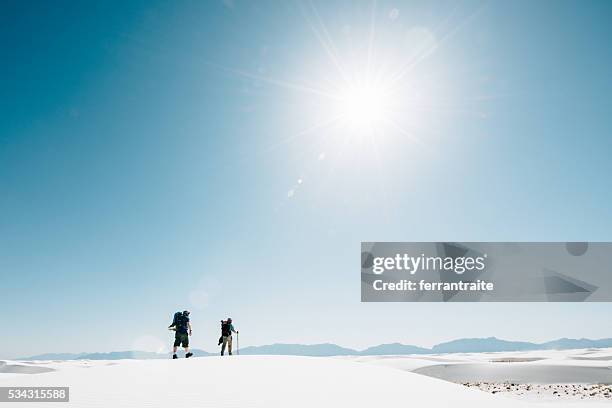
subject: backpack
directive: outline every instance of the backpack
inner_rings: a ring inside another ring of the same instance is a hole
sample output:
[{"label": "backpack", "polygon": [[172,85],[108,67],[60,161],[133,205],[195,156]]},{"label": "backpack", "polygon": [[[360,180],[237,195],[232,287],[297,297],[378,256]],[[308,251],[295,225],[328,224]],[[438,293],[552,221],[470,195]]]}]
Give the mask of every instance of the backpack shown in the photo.
[{"label": "backpack", "polygon": [[186,332],[188,324],[189,318],[179,311],[174,314],[173,321],[171,325],[170,324],[170,328],[174,328],[175,331],[180,332]]},{"label": "backpack", "polygon": [[174,314],[172,324],[169,326],[178,328],[182,320],[182,312],[179,311]]},{"label": "backpack", "polygon": [[221,325],[222,336],[230,336],[231,334],[231,325],[227,321],[223,321]]}]

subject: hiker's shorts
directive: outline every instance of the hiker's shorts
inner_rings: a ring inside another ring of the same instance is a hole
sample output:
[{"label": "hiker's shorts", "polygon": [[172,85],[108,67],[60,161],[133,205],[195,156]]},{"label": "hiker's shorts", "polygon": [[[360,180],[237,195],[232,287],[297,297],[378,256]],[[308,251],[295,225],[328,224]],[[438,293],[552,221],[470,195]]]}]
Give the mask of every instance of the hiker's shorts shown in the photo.
[{"label": "hiker's shorts", "polygon": [[189,345],[189,337],[187,333],[178,333],[178,331],[175,335],[174,347],[182,346],[183,347],[188,347]]}]

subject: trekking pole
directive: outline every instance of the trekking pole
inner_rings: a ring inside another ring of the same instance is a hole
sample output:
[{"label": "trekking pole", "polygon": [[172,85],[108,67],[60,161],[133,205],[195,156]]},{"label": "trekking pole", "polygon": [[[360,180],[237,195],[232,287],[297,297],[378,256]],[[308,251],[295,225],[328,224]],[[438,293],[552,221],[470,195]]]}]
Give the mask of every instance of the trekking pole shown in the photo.
[{"label": "trekking pole", "polygon": [[239,334],[237,331],[236,335],[237,333],[237,345],[236,350],[238,356],[239,354]]}]

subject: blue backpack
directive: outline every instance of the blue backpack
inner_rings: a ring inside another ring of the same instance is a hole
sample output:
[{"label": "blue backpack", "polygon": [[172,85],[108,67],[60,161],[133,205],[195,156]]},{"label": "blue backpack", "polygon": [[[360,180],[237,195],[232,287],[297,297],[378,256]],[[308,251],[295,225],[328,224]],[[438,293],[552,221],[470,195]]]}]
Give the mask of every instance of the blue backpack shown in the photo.
[{"label": "blue backpack", "polygon": [[185,325],[186,327],[186,321],[185,317],[182,312],[179,311],[174,314],[172,323],[169,327],[174,327],[177,331],[180,329],[184,328]]}]

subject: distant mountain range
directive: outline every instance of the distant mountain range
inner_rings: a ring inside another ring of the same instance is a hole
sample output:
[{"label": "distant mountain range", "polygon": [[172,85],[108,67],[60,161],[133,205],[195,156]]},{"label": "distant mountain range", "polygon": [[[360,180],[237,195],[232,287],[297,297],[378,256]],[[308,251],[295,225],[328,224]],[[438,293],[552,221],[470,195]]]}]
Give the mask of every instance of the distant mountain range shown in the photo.
[{"label": "distant mountain range", "polygon": [[[297,344],[275,344],[260,346],[251,346],[240,349],[240,355],[286,355],[309,356],[378,355],[440,354],[452,353],[498,352],[509,351],[553,350],[612,347],[612,338],[595,340],[587,339],[572,339],[564,338],[543,343],[536,343],[504,340],[493,337],[485,338],[460,339],[438,344],[430,348],[426,348],[398,343],[384,344],[367,348],[361,351],[343,347],[330,343],[309,345]],[[17,360],[107,360],[130,359],[163,359],[168,358],[168,354],[142,351],[121,351],[119,352],[97,353],[51,353],[22,358]],[[218,354],[196,349],[191,349],[195,356],[209,356]]]}]

